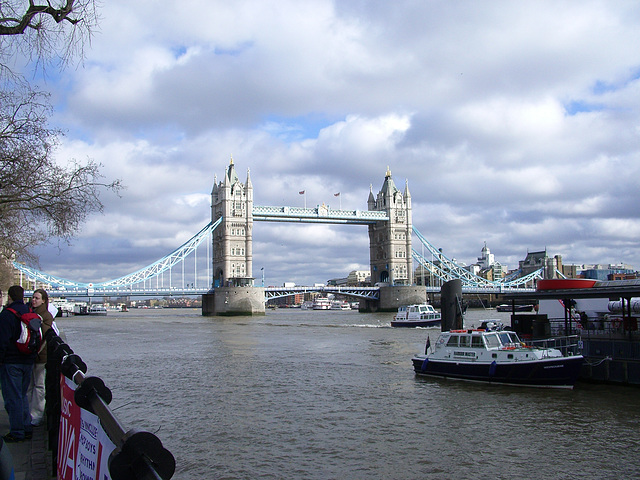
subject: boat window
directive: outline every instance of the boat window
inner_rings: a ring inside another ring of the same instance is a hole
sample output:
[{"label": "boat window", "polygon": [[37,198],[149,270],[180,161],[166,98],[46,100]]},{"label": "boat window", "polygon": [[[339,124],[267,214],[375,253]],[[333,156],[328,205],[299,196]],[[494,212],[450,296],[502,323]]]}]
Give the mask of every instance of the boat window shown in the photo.
[{"label": "boat window", "polygon": [[458,345],[458,337],[454,335],[450,337],[447,343],[447,347],[457,347]]},{"label": "boat window", "polygon": [[508,354],[507,357],[508,359],[512,359],[514,358],[513,354]]},{"label": "boat window", "polygon": [[520,343],[520,340],[518,336],[515,332],[509,332],[509,336],[510,336],[512,344],[513,343]]},{"label": "boat window", "polygon": [[501,345],[500,340],[497,334],[493,334],[485,335],[485,340],[487,347],[498,347]]},{"label": "boat window", "polygon": [[469,347],[470,345],[470,336],[468,335],[461,335],[460,338],[460,342],[459,346],[462,347]]},{"label": "boat window", "polygon": [[476,347],[484,348],[484,344],[481,335],[474,335],[470,338],[472,338],[472,347]]}]

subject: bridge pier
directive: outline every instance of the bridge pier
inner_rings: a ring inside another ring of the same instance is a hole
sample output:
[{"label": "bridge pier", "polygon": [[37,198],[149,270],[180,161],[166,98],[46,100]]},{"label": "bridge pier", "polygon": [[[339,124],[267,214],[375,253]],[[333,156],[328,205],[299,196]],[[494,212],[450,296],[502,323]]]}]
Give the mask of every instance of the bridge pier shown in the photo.
[{"label": "bridge pier", "polygon": [[396,312],[399,306],[405,305],[422,303],[427,301],[427,292],[425,286],[419,286],[414,285],[410,286],[394,286],[380,287],[379,292],[379,300],[361,300],[359,310],[363,312]]},{"label": "bridge pier", "polygon": [[263,287],[246,287],[219,287],[214,289],[212,293],[207,293],[202,296],[202,316],[242,316],[265,315],[265,291]]}]

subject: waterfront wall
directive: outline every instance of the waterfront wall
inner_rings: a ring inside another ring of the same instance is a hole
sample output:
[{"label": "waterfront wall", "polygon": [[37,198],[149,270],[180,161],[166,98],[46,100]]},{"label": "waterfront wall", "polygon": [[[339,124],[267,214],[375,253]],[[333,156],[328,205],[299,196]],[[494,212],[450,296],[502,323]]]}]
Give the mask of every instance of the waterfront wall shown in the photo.
[{"label": "waterfront wall", "polygon": [[590,381],[631,385],[640,385],[640,342],[631,340],[623,340],[588,338],[582,337],[583,347],[582,353],[585,359],[580,376],[581,379]]},{"label": "waterfront wall", "polygon": [[208,293],[202,296],[202,315],[207,316],[222,316],[261,315],[265,315],[265,291],[263,287],[217,287],[212,293]]},{"label": "waterfront wall", "polygon": [[424,303],[427,299],[426,286],[414,286],[396,286],[380,287],[379,300],[362,300],[360,303],[360,311],[367,312],[396,312],[399,306],[413,304]]}]

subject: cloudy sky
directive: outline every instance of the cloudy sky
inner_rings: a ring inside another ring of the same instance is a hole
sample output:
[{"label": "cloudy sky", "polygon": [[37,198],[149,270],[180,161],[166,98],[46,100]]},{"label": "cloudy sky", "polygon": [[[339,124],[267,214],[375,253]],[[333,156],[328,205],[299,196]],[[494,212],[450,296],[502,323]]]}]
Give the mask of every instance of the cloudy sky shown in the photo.
[{"label": "cloudy sky", "polygon": [[[242,182],[250,168],[256,205],[304,205],[299,190],[305,190],[307,207],[323,203],[346,209],[366,209],[370,184],[375,194],[381,188],[388,165],[400,189],[407,180],[412,196],[414,226],[433,244],[462,263],[475,263],[485,241],[498,261],[512,269],[531,251],[546,249],[550,255],[561,254],[565,263],[628,263],[640,269],[640,5],[635,1],[362,1],[299,0],[187,1],[171,4],[149,1],[109,0],[100,7],[101,21],[82,66],[49,77],[44,87],[54,92],[55,123],[68,133],[57,155],[59,162],[90,157],[103,164],[106,179],[121,178],[127,187],[120,197],[104,193],[105,214],[93,216],[71,246],[40,248],[41,270],[74,280],[98,282],[125,275],[149,264],[174,250],[210,221],[210,194],[216,174],[220,180],[232,156]],[[264,267],[266,284],[310,284],[345,275],[352,269],[369,269],[367,227],[258,223],[254,226],[254,276]]]}]

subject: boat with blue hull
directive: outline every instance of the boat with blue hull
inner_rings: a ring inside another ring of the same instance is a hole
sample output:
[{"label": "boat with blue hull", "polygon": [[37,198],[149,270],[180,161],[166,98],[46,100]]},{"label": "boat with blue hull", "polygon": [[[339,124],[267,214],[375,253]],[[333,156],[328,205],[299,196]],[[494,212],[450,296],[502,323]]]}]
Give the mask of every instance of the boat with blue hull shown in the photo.
[{"label": "boat with blue hull", "polygon": [[583,358],[580,354],[571,355],[563,353],[560,349],[547,346],[525,345],[514,331],[490,331],[479,329],[477,330],[453,330],[441,333],[432,350],[429,339],[425,355],[417,355],[411,358],[416,375],[457,379],[508,385],[550,388],[573,388],[581,369]]}]

